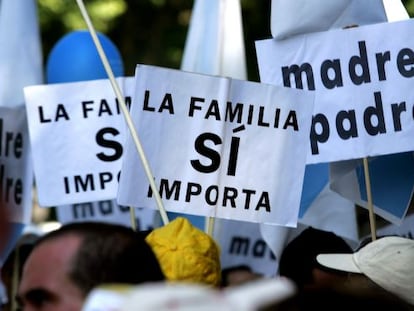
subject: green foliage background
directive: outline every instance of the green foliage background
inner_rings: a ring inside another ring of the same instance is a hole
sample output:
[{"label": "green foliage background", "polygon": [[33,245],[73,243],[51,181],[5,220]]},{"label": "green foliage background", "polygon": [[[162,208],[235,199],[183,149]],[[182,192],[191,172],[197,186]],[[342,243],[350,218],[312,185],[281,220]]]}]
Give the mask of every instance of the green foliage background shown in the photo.
[{"label": "green foliage background", "polygon": [[[126,75],[133,75],[136,63],[142,63],[179,69],[194,0],[84,0],[95,28],[110,37],[120,50],[124,61]],[[43,50],[45,62],[52,46],[65,34],[73,30],[86,28],[75,0],[38,0],[38,9],[41,28]],[[241,0],[249,80],[258,81],[257,67],[253,41],[270,37],[270,0]],[[411,16],[414,16],[414,0],[402,0]]]}]

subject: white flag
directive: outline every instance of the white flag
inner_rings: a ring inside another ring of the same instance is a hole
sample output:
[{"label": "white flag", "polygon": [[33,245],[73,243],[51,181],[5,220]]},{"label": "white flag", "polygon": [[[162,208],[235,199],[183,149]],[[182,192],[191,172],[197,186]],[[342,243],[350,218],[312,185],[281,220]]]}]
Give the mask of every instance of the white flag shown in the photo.
[{"label": "white flag", "polygon": [[[16,108],[17,120],[26,119],[24,107],[24,98],[23,87],[29,85],[42,83],[42,58],[40,38],[37,14],[36,0],[2,0],[0,3],[0,107]],[[15,244],[22,232],[24,225],[30,221],[32,212],[31,197],[32,191],[27,187],[32,185],[33,173],[25,173],[16,177],[15,180],[21,180],[25,186],[22,201],[26,202],[30,200],[30,204],[17,204],[18,206],[6,204],[12,211],[9,218],[11,228],[6,247],[0,254],[0,261],[4,260]],[[23,138],[24,148],[24,157],[18,153],[20,162],[24,158],[24,162],[20,168],[22,172],[31,172],[31,163],[29,145]],[[14,174],[19,174],[13,168],[8,166],[7,161],[3,161],[5,171],[14,171]],[[27,133],[19,133],[20,129],[14,129],[25,138]],[[5,186],[2,181],[1,187]],[[10,157],[4,154],[2,156]]]},{"label": "white flag", "polygon": [[247,78],[245,54],[243,31],[242,24],[240,0],[196,0],[194,6],[184,51],[181,67],[182,70],[214,75],[219,75],[244,80]]},{"label": "white flag", "polygon": [[2,0],[0,3],[0,100],[0,106],[13,106],[24,105],[23,87],[30,85],[39,84],[43,82],[42,56],[37,11],[36,1],[32,0]]}]

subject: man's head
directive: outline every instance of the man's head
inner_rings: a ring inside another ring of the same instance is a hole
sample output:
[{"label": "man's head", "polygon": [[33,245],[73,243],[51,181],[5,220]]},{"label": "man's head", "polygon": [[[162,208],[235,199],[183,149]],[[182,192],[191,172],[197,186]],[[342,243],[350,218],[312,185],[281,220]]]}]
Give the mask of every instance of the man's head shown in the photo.
[{"label": "man's head", "polygon": [[164,280],[164,276],[156,258],[149,245],[145,242],[144,237],[130,229],[123,226],[101,223],[90,222],[86,223],[76,223],[67,225],[42,237],[35,245],[25,264],[18,295],[26,310],[80,310],[86,296],[95,286],[106,283],[120,283],[139,284],[144,282]]},{"label": "man's head", "polygon": [[287,277],[294,281],[299,289],[303,289],[328,286],[341,280],[347,274],[338,272],[333,272],[325,269],[317,263],[316,258],[317,254],[337,252],[346,253],[352,253],[352,248],[340,237],[333,233],[309,227],[302,232],[286,246],[282,253],[279,263],[279,272],[281,276]]}]

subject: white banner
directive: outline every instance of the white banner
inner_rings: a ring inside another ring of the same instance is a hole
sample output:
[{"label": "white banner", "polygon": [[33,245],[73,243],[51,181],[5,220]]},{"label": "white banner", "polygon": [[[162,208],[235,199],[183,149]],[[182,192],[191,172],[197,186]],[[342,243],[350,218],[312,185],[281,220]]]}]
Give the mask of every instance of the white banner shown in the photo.
[{"label": "white banner", "polygon": [[[75,222],[95,221],[113,223],[119,224],[131,227],[131,214],[130,207],[117,205],[116,200],[106,200],[103,201],[79,203],[70,205],[60,206],[56,208],[58,221],[63,224]],[[154,229],[156,217],[157,212],[155,210],[147,208],[134,208],[136,231]]]},{"label": "white banner", "polygon": [[[32,147],[34,169],[39,200],[39,204],[44,207],[105,200],[115,199],[118,187],[118,178],[120,173],[126,127],[123,114],[109,81],[105,79],[82,82],[32,86],[24,88],[28,117],[30,139]],[[133,89],[134,78],[118,78],[118,83],[123,91],[127,105],[131,103],[131,95],[127,92]]]},{"label": "white banner", "polygon": [[[280,224],[291,226],[296,225],[306,157],[306,143],[309,133],[313,97],[312,93],[239,80],[191,73],[148,66],[138,66],[136,76],[136,91],[131,111],[134,122],[140,136],[162,198],[168,211],[229,219]],[[155,207],[155,201],[150,190],[148,181],[132,140],[128,134],[117,201],[120,205]]]},{"label": "white banner", "polygon": [[[222,220],[215,227],[214,238],[220,246],[221,256],[220,260],[222,268],[229,268],[241,265],[247,265],[255,272],[271,277],[275,277],[278,267],[278,262],[276,257],[261,235],[260,225],[255,223],[227,220]],[[288,229],[288,228],[279,226],[277,228]]]},{"label": "white banner", "polygon": [[289,87],[315,90],[315,107],[310,136],[310,144],[308,148],[308,163],[329,162],[408,151],[414,150],[413,130],[414,126],[412,113],[414,98],[412,84],[414,57],[412,39],[413,20],[399,22],[378,24],[348,29],[341,29],[297,36],[283,40],[263,40],[256,43],[260,74],[262,82]]},{"label": "white banner", "polygon": [[33,174],[32,168],[29,137],[27,127],[26,112],[24,106],[20,106],[15,108],[7,107],[0,107],[0,204],[7,206],[9,213],[9,221],[20,223],[29,223],[31,219]]}]

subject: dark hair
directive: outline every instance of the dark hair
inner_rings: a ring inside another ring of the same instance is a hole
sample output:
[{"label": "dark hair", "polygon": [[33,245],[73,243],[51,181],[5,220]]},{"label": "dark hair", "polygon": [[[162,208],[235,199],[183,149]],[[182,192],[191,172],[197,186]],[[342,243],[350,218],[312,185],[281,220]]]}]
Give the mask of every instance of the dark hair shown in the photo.
[{"label": "dark hair", "polygon": [[137,284],[145,282],[150,282],[161,281],[165,279],[156,257],[151,248],[146,242],[143,235],[124,226],[99,222],[82,222],[80,223],[73,223],[65,225],[58,229],[47,234],[39,239],[35,245],[35,248],[44,242],[70,235],[74,235],[81,238],[81,243],[77,252],[71,260],[71,269],[69,273],[69,277],[81,290],[86,295],[95,287],[101,284],[108,283],[116,283]]},{"label": "dark hair", "polygon": [[[316,260],[316,255],[324,253],[352,253],[351,247],[340,237],[331,232],[316,229],[309,227],[303,231],[286,246],[281,255],[279,263],[279,274],[283,276],[287,277],[295,282],[299,289],[302,289],[305,285],[313,282],[312,270],[316,267],[320,269],[327,269],[318,264]],[[339,275],[341,272],[337,271]]]}]

